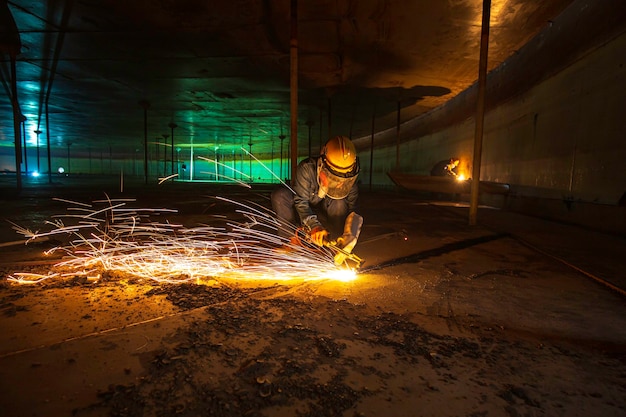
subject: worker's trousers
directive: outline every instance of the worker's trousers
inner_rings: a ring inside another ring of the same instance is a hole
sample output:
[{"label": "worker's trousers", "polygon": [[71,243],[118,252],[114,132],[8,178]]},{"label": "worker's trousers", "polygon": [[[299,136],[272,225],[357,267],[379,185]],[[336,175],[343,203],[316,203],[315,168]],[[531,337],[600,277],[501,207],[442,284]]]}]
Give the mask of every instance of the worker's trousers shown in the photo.
[{"label": "worker's trousers", "polygon": [[[277,217],[279,224],[278,231],[278,235],[284,238],[288,238],[294,234],[295,228],[301,226],[301,220],[294,206],[294,195],[291,190],[284,186],[280,186],[272,192],[271,197],[272,207]],[[345,221],[348,214],[348,207],[346,201],[342,199],[334,199],[326,197],[316,204],[311,206],[319,221],[330,233],[332,239],[335,239],[342,235]]]}]

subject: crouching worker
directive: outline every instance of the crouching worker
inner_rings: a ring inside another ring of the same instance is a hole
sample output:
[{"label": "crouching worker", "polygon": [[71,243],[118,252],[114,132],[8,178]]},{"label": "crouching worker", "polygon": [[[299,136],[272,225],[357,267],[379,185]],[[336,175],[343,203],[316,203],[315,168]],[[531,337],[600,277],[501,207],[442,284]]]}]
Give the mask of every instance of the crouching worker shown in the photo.
[{"label": "crouching worker", "polygon": [[[294,236],[294,229],[301,226],[314,244],[321,247],[330,242],[336,242],[336,246],[349,254],[357,243],[363,221],[362,217],[356,213],[358,194],[357,178],[360,170],[359,163],[354,144],[346,137],[338,136],[329,140],[322,149],[320,156],[306,159],[298,164],[295,178],[292,183],[292,190],[285,186],[280,186],[271,193],[271,203],[280,225],[278,231],[279,237],[287,239]],[[345,253],[338,252],[333,259],[337,265],[342,264],[346,258]]]},{"label": "crouching worker", "polygon": [[461,160],[454,157],[449,159],[443,160],[434,165],[430,172],[431,176],[452,176],[457,177],[458,175],[457,170]]}]

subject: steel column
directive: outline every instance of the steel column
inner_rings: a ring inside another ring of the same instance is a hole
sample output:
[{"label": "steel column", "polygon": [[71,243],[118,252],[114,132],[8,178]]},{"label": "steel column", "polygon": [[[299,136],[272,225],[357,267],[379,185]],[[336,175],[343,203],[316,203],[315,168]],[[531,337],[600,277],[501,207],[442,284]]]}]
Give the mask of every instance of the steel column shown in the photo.
[{"label": "steel column", "polygon": [[491,0],[483,0],[482,25],[481,33],[478,90],[477,104],[475,120],[475,130],[473,160],[469,215],[469,225],[476,225],[477,217],[477,211],[479,196],[480,174],[480,170],[482,151],[482,145],[484,121],[485,105],[486,75],[488,56],[489,33]]}]

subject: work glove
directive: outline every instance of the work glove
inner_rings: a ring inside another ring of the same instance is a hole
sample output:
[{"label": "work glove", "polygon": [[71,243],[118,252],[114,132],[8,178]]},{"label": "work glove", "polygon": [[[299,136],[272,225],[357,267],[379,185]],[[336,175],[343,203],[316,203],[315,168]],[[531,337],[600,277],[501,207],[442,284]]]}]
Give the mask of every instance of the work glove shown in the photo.
[{"label": "work glove", "polygon": [[317,226],[310,230],[309,234],[312,242],[318,246],[323,246],[325,241],[328,239],[329,233],[326,229],[321,226]]},{"label": "work glove", "polygon": [[337,239],[336,246],[346,252],[337,252],[334,257],[334,262],[336,265],[340,265],[344,263],[347,257],[345,253],[350,253],[351,253],[356,244],[361,231],[361,229],[363,222],[363,217],[352,211],[347,217],[344,226],[344,233]]},{"label": "work glove", "polygon": [[[357,242],[357,238],[350,233],[345,233],[336,240],[336,246],[344,251],[344,252],[351,253],[353,249]],[[337,252],[334,256],[334,262],[337,266],[343,264],[346,259],[347,255],[341,252]]]}]

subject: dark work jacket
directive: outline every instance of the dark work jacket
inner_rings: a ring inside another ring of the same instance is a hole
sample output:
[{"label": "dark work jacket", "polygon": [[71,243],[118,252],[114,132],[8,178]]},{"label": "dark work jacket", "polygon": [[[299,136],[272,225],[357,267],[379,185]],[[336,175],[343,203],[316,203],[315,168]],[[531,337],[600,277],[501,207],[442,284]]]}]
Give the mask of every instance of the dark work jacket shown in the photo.
[{"label": "dark work jacket", "polygon": [[[317,162],[320,157],[311,157],[300,162],[297,168],[296,177],[292,187],[295,193],[294,200],[294,205],[302,223],[310,229],[320,226],[322,226],[311,206],[316,206],[325,199],[331,199],[327,195],[322,198],[318,197],[319,191],[319,185],[317,177]],[[347,196],[343,199],[346,201],[349,213],[356,211],[358,196],[358,181],[355,181]]]},{"label": "dark work jacket", "polygon": [[434,165],[430,173],[431,176],[441,176],[454,175],[453,172],[456,173],[456,168],[454,168],[452,173],[449,169],[450,160],[449,159],[447,160],[443,160]]}]

